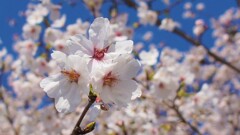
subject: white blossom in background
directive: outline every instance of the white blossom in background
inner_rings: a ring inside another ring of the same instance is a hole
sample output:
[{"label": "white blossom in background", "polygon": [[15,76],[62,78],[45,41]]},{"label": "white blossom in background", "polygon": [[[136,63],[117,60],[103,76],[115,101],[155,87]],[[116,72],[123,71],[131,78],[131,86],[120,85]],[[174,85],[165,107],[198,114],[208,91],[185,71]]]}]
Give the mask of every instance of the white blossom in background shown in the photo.
[{"label": "white blossom in background", "polygon": [[174,30],[174,28],[179,27],[179,25],[170,18],[166,18],[164,19],[163,19],[160,26],[159,27],[159,28],[167,31],[171,31],[170,32]]},{"label": "white blossom in background", "polygon": [[66,21],[66,15],[63,15],[61,18],[57,19],[52,23],[51,27],[55,28],[59,28],[63,27]]},{"label": "white blossom in background", "polygon": [[157,62],[157,58],[158,60],[159,53],[157,49],[153,47],[151,47],[149,52],[143,51],[140,52],[139,56],[141,61],[140,62],[145,65],[151,66],[156,64]]},{"label": "white blossom in background", "polygon": [[175,76],[173,72],[168,69],[164,67],[161,67],[155,74],[153,78],[153,83],[152,88],[154,91],[154,95],[159,99],[165,99],[172,98],[177,94],[177,90],[179,86],[178,80]]},{"label": "white blossom in background", "polygon": [[121,14],[116,17],[117,18],[113,18],[110,20],[111,24],[110,27],[112,31],[111,33],[111,37],[115,38],[113,40],[117,42],[118,41],[123,41],[128,39],[132,39],[134,30],[130,27],[126,27],[128,19],[128,14]]},{"label": "white blossom in background", "polygon": [[36,5],[36,6],[33,11],[31,11],[27,12],[27,20],[29,24],[34,25],[38,24],[42,22],[44,18],[48,13],[49,12],[47,8],[42,5]]},{"label": "white blossom in background", "polygon": [[201,11],[205,9],[205,4],[203,3],[199,3],[196,5],[196,9],[199,11]]},{"label": "white blossom in background", "polygon": [[186,10],[190,10],[192,7],[192,3],[190,2],[186,2],[184,5],[184,9]]},{"label": "white blossom in background", "polygon": [[53,28],[50,27],[46,29],[44,35],[44,41],[49,44],[53,44],[56,40],[61,39],[63,36],[63,34],[60,30]]},{"label": "white blossom in background", "polygon": [[23,27],[23,37],[26,39],[30,39],[35,40],[39,39],[39,37],[41,30],[41,26],[37,25],[25,24]]},{"label": "white blossom in background", "polygon": [[153,33],[149,31],[147,32],[143,35],[143,39],[146,41],[148,41],[152,39],[153,35]]},{"label": "white blossom in background", "polygon": [[170,0],[162,0],[162,1],[164,4],[169,5],[170,4]]},{"label": "white blossom in background", "polygon": [[148,9],[148,6],[145,2],[141,1],[139,2],[139,6],[137,10],[138,10],[138,14],[137,14],[140,19],[140,23],[145,25],[147,24],[154,25],[156,23],[158,15],[157,14],[155,11]]},{"label": "white blossom in background", "polygon": [[193,29],[193,33],[197,36],[200,36],[206,29],[206,27],[204,21],[201,19],[199,19],[195,21],[195,25]]},{"label": "white blossom in background", "polygon": [[187,11],[183,12],[183,16],[182,14],[183,18],[188,19],[188,18],[192,19],[190,18],[195,18],[196,14],[193,12],[189,10],[185,10]]},{"label": "white blossom in background", "polygon": [[14,49],[21,54],[25,54],[21,56],[24,56],[22,57],[29,56],[33,56],[35,55],[37,50],[37,46],[35,42],[33,40],[29,39],[28,40],[20,41],[15,44]]},{"label": "white blossom in background", "polygon": [[76,20],[76,23],[67,25],[66,32],[67,33],[65,33],[68,38],[70,38],[67,36],[73,36],[77,34],[86,34],[86,32],[89,27],[89,22],[82,22],[82,21],[80,18]]},{"label": "white blossom in background", "polygon": [[55,40],[55,41],[52,45],[54,48],[55,49],[62,52],[67,53],[69,52],[69,50],[67,46],[66,40],[62,39],[59,39]]}]

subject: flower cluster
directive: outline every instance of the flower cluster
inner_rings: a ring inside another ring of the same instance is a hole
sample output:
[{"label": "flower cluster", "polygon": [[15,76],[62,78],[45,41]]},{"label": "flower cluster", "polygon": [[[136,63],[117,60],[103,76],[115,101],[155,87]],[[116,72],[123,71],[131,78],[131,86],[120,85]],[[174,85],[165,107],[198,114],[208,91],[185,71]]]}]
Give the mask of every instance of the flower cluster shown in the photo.
[{"label": "flower cluster", "polygon": [[[20,17],[25,18],[26,22],[22,26],[22,32],[13,36],[14,43],[12,51],[5,37],[0,37],[0,135],[68,135],[76,131],[81,134],[88,133],[97,135],[101,134],[160,135],[167,135],[204,134],[213,135],[240,134],[240,80],[239,76],[240,70],[240,31],[239,27],[240,9],[232,7],[228,9],[218,8],[224,13],[217,18],[208,8],[208,1],[196,3],[189,0],[183,1],[120,0],[107,1],[101,0],[84,0],[80,2],[76,0],[62,1],[56,4],[50,0],[43,0],[39,1],[32,1],[25,12],[19,12]],[[19,27],[21,23],[14,19],[9,19],[9,25],[14,29]],[[72,10],[81,9],[79,14],[64,12],[67,7]],[[206,13],[211,17],[210,21],[205,17]],[[212,31],[213,38],[208,37]],[[179,19],[180,14],[184,20]],[[230,6],[233,2],[224,6]],[[82,13],[86,13],[86,19]],[[99,16],[107,16],[107,19]],[[188,45],[194,45],[191,49]],[[84,8],[74,8],[79,6]],[[10,53],[15,50],[15,54]],[[223,3],[224,0],[218,2]],[[215,43],[211,45],[207,43]]]},{"label": "flower cluster", "polygon": [[74,111],[81,101],[82,94],[89,94],[90,84],[93,88],[94,92],[96,92],[98,97],[102,100],[104,104],[111,104],[120,107],[126,107],[129,102],[135,97],[134,93],[138,90],[138,84],[133,79],[137,74],[140,69],[140,64],[131,54],[133,47],[133,42],[129,40],[115,42],[111,38],[111,30],[109,21],[105,18],[99,17],[94,20],[89,29],[89,39],[82,35],[76,35],[71,37],[67,42],[68,53],[64,53],[59,51],[54,51],[51,55],[52,59],[57,62],[57,63],[60,68],[57,74],[49,76],[41,81],[40,85],[48,95],[50,97],[55,99],[55,103],[56,109],[60,112],[65,112]]}]

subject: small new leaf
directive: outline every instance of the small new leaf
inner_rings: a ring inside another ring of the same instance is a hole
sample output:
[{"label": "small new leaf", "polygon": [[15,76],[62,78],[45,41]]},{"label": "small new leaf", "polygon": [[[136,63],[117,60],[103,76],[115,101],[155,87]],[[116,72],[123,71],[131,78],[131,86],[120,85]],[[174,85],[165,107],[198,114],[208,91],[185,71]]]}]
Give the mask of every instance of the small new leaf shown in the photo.
[{"label": "small new leaf", "polygon": [[86,134],[94,130],[96,122],[90,122],[82,131],[82,133]]}]

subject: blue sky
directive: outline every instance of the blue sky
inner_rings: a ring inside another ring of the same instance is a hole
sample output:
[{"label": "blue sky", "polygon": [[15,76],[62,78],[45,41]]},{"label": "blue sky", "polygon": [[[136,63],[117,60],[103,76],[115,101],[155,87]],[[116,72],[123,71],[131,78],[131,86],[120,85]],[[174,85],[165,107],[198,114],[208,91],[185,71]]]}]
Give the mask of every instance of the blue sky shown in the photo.
[{"label": "blue sky", "polygon": [[[25,18],[18,15],[20,11],[26,10],[28,2],[36,2],[36,0],[0,0],[0,38],[3,42],[1,47],[6,46],[9,52],[12,53],[14,52],[12,48],[14,43],[13,38],[13,34],[21,34],[23,24],[25,23]],[[137,29],[134,35],[134,39],[133,39],[135,43],[142,41],[142,37],[144,33],[148,31],[153,31],[154,35],[153,39],[145,43],[148,45],[151,43],[159,43],[161,40],[171,47],[179,50],[186,51],[192,46],[182,39],[175,35],[171,33],[165,31],[161,31],[155,27],[150,26],[146,26]],[[194,8],[199,1],[205,3],[206,9],[197,17],[204,19],[209,25],[209,16],[216,18],[225,11],[231,7],[236,7],[236,3],[235,0],[195,0],[193,3]],[[73,23],[77,20],[75,19],[81,17],[84,20],[88,20],[93,21],[93,18],[86,7],[81,3],[83,2],[78,2],[76,6],[72,7],[64,2],[61,12],[67,14],[67,24]],[[181,23],[181,28],[188,33],[192,35],[192,27],[194,23],[195,19],[182,19],[183,3],[172,10],[170,16],[175,20]],[[130,15],[129,24],[130,25],[137,20],[136,11],[126,6],[120,5],[119,8],[120,13],[126,12]],[[212,31],[208,30],[203,38],[203,42],[210,47],[214,42],[211,35]],[[103,15],[104,17],[108,17],[107,13],[111,3],[106,3],[102,9]],[[158,9],[162,9],[163,7],[160,0],[155,0],[158,1],[154,3],[153,8]],[[16,21],[16,26],[13,27],[9,26],[8,22],[13,19]],[[65,0],[53,0],[54,3],[62,1],[67,1]],[[160,18],[164,18],[163,14]]]}]

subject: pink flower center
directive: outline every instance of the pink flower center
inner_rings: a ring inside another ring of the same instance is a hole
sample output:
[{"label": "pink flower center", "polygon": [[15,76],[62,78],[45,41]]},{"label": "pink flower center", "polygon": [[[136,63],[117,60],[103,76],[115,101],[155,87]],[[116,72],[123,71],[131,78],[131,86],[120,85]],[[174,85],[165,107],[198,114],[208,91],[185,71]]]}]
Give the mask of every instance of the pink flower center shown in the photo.
[{"label": "pink flower center", "polygon": [[103,59],[105,54],[108,50],[109,47],[107,47],[105,48],[101,50],[100,50],[96,48],[94,48],[94,51],[93,58],[97,60],[102,60]]},{"label": "pink flower center", "polygon": [[122,33],[120,32],[115,32],[115,35],[119,37],[120,36],[122,36]]},{"label": "pink flower center", "polygon": [[161,82],[160,81],[159,87],[160,89],[164,89],[164,84]]},{"label": "pink flower center", "polygon": [[31,30],[31,33],[35,33],[36,31],[35,27],[34,29],[33,27]]},{"label": "pink flower center", "polygon": [[180,77],[180,82],[181,82],[185,81],[185,77]]},{"label": "pink flower center", "polygon": [[58,44],[58,49],[61,50],[65,49],[64,48],[64,46],[60,44],[59,46]]},{"label": "pink flower center", "polygon": [[119,80],[116,78],[117,77],[113,75],[112,72],[110,72],[104,76],[103,79],[103,86],[107,86],[111,87]]},{"label": "pink flower center", "polygon": [[46,67],[46,62],[42,61],[41,63],[40,61],[40,65],[43,67]]},{"label": "pink flower center", "polygon": [[27,43],[27,47],[29,50],[33,49],[33,44],[29,43],[28,45]]},{"label": "pink flower center", "polygon": [[67,77],[68,77],[69,81],[72,82],[76,82],[77,84],[78,80],[79,76],[80,78],[80,74],[79,74],[74,70],[68,71],[64,70],[60,72]]}]

